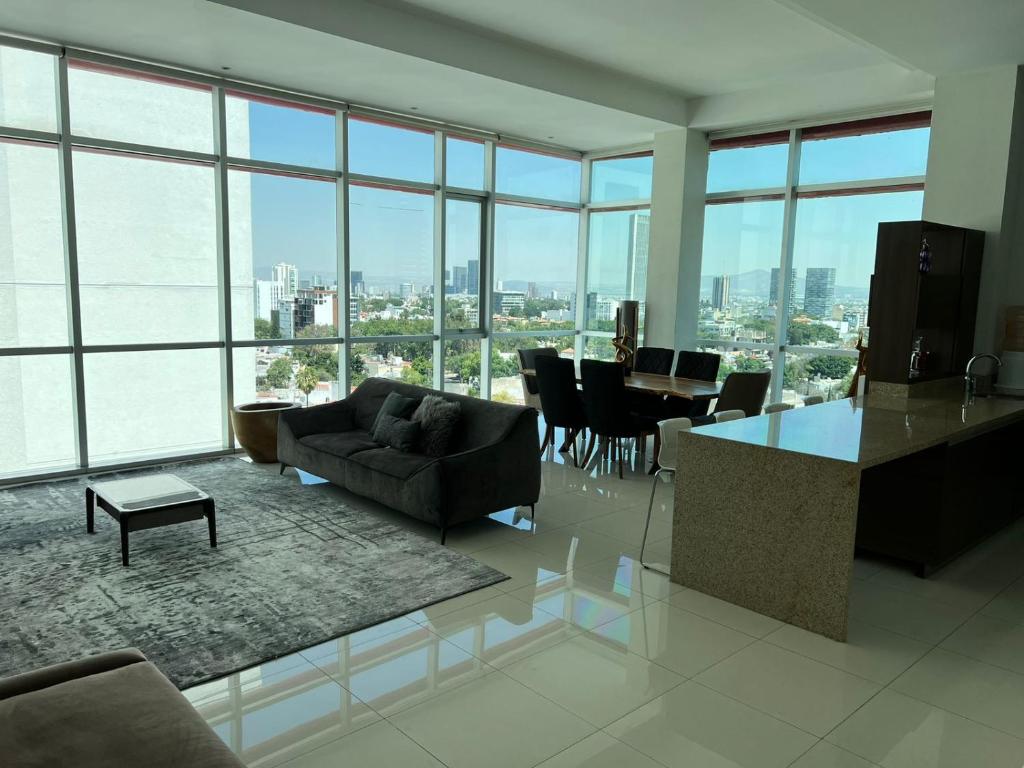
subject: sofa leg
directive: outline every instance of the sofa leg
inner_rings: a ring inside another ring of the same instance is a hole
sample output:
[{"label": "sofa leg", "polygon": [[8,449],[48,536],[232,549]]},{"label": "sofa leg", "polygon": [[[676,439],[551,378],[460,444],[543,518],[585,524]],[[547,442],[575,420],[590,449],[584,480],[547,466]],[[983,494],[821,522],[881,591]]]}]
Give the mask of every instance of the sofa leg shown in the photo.
[{"label": "sofa leg", "polygon": [[279,474],[282,476],[288,465],[282,462],[280,466]]},{"label": "sofa leg", "polygon": [[441,531],[440,543],[442,546],[445,545],[446,540],[447,528],[442,526]]},{"label": "sofa leg", "polygon": [[531,503],[529,506],[530,506],[531,514],[531,520],[533,520],[535,516],[535,505]]}]

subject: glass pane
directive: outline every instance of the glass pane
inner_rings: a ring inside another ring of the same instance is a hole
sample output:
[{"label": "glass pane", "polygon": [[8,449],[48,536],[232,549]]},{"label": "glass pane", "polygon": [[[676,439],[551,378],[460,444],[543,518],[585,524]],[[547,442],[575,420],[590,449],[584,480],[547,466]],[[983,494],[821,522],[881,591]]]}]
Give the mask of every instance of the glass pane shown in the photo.
[{"label": "glass pane", "polygon": [[466,328],[479,328],[481,324],[479,307],[480,287],[480,260],[482,237],[482,205],[478,202],[450,199],[446,201],[445,302],[445,327],[453,329]]},{"label": "glass pane", "polygon": [[378,377],[398,380],[415,385],[431,387],[433,371],[432,351],[433,345],[429,342],[418,342],[395,339],[384,342],[352,344],[349,361],[351,385],[353,389],[368,377]]},{"label": "glass pane", "polygon": [[615,360],[616,352],[610,337],[592,336],[585,336],[584,358],[611,361]]},{"label": "glass pane", "polygon": [[643,303],[646,295],[647,271],[649,250],[650,214],[648,210],[635,211],[593,212],[589,218],[590,234],[588,252],[585,330],[615,331],[615,311],[620,300],[641,300],[641,320],[644,313]]},{"label": "glass pane", "polygon": [[570,202],[578,202],[580,198],[581,172],[581,161],[554,156],[540,152],[499,146],[496,150],[496,189],[497,193]]},{"label": "glass pane", "polygon": [[798,199],[797,203],[794,245],[795,296],[792,303],[793,315],[789,322],[788,344],[802,346],[853,347],[866,318],[871,275],[874,268],[878,222],[921,219],[923,192],[907,192]]},{"label": "glass pane", "polygon": [[920,128],[829,139],[804,141],[801,146],[800,163],[800,184],[808,184],[925,175],[930,134],[930,128]]},{"label": "glass pane", "polygon": [[232,93],[227,95],[225,106],[228,154],[232,156],[315,168],[336,169],[336,123],[334,111],[275,100]]},{"label": "glass pane", "polygon": [[84,62],[70,62],[68,81],[72,130],[74,135],[209,153],[213,152],[213,118],[211,89],[206,86]]},{"label": "glass pane", "polygon": [[349,153],[348,158],[350,173],[430,183],[434,183],[434,133],[430,131],[401,127],[364,118],[349,117],[348,124]]},{"label": "glass pane", "polygon": [[700,297],[698,337],[724,339],[762,343],[774,341],[777,292],[771,287],[778,284],[778,267],[781,257],[784,201],[757,201],[706,206]]},{"label": "glass pane", "polygon": [[595,160],[591,167],[591,202],[606,202],[649,199],[651,195],[653,172],[653,154],[633,157],[613,158],[602,160]]},{"label": "glass pane", "polygon": [[[59,168],[56,147],[49,145],[0,141],[0,226],[0,347],[65,345],[69,344]],[[8,49],[0,49],[1,56]]]},{"label": "glass pane", "polygon": [[496,206],[493,310],[495,331],[574,328],[574,322],[579,216],[576,211],[564,211],[500,204]]},{"label": "glass pane", "polygon": [[363,289],[354,294],[352,336],[433,334],[433,253],[434,195],[357,185],[352,184],[349,193],[351,279],[354,285],[361,283]]},{"label": "glass pane", "polygon": [[218,340],[220,333],[214,174],[213,166],[78,150],[74,154],[75,193],[83,335],[85,344],[141,343]]},{"label": "glass pane", "polygon": [[0,476],[11,474],[33,474],[55,469],[73,467],[76,463],[76,435],[71,356],[66,355],[0,356],[0,435]]},{"label": "glass pane", "polygon": [[341,395],[338,384],[340,347],[336,343],[310,346],[269,346],[236,348],[233,353],[234,398],[236,404],[251,402],[274,401],[295,402],[304,405],[317,405],[337,400]]},{"label": "glass pane", "polygon": [[759,189],[785,186],[788,160],[788,143],[782,143],[751,147],[743,147],[710,151],[709,158],[707,193]]},{"label": "glass pane", "polygon": [[728,375],[734,371],[743,372],[753,372],[773,368],[773,350],[769,347],[750,349],[743,348],[739,349],[721,345],[704,345],[698,347],[698,351],[708,352],[720,355],[721,359],[717,380],[722,383]]},{"label": "glass pane", "polygon": [[106,463],[164,455],[183,455],[223,448],[224,420],[227,414],[222,402],[221,351],[217,349],[105,353],[85,354],[84,368],[90,463]]},{"label": "glass pane", "polygon": [[0,47],[0,125],[19,128],[53,132],[57,132],[55,59],[52,55],[8,47]]},{"label": "glass pane", "polygon": [[231,170],[228,175],[231,252],[232,322],[234,339],[304,338],[338,336],[341,325],[337,273],[336,184],[328,180]]},{"label": "glass pane", "polygon": [[444,391],[476,397],[480,397],[481,357],[481,341],[477,339],[456,339],[446,341],[444,345]]},{"label": "glass pane", "polygon": [[483,141],[468,140],[449,137],[446,141],[446,184],[451,187],[461,187],[469,189],[484,189],[485,145]]},{"label": "glass pane", "polygon": [[508,337],[494,336],[492,343],[491,370],[491,399],[495,401],[521,404],[525,403],[522,380],[520,374],[518,350],[542,347],[554,347],[561,357],[573,358],[575,353],[574,336],[546,337]]},{"label": "glass pane", "polygon": [[853,379],[857,361],[857,357],[841,356],[824,352],[819,354],[787,351],[784,355],[784,366],[782,400],[799,406],[803,404],[803,398],[812,395],[821,395],[827,400],[841,399],[846,397]]}]

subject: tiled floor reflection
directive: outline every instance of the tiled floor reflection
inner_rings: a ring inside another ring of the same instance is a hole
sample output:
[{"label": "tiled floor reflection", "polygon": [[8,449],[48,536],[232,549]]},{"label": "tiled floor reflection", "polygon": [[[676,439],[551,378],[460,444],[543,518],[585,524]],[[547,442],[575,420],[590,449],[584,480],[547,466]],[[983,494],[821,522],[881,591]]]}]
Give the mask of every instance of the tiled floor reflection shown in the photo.
[{"label": "tiled floor reflection", "polygon": [[[449,545],[510,575],[510,580],[186,691],[188,697],[226,743],[249,765],[298,768],[419,766],[545,768],[593,767],[908,768],[979,766],[1021,768],[1024,756],[1024,524],[1005,531],[925,582],[894,563],[857,559],[849,643],[839,644],[683,587],[639,566],[636,556],[652,481],[635,462],[622,479],[608,466],[580,470],[551,450],[543,459],[543,492],[532,520],[527,509],[507,510],[449,533]],[[671,488],[658,487],[650,546],[653,556],[667,560],[671,533]],[[315,488],[417,531],[421,525],[327,485]]]}]

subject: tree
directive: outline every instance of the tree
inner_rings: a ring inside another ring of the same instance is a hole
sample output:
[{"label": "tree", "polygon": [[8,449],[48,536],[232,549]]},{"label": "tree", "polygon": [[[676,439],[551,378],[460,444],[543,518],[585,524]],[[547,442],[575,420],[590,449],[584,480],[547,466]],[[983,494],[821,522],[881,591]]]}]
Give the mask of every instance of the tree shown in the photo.
[{"label": "tree", "polygon": [[413,366],[402,368],[401,379],[404,383],[420,386],[429,386],[430,382],[429,378],[425,376]]},{"label": "tree", "polygon": [[317,372],[309,366],[305,366],[300,369],[296,375],[296,385],[304,393],[306,400],[306,404],[308,407],[308,396],[317,386],[320,380]]},{"label": "tree", "polygon": [[736,365],[736,371],[743,372],[754,372],[763,370],[767,367],[764,361],[758,358],[744,356],[738,359]]},{"label": "tree", "polygon": [[267,384],[272,388],[279,389],[288,387],[291,381],[292,373],[291,363],[287,357],[282,357],[274,360],[268,368],[266,378]]},{"label": "tree", "polygon": [[263,318],[255,318],[254,325],[254,337],[259,340],[275,339],[280,338],[280,331],[278,327],[270,321]]},{"label": "tree", "polygon": [[[338,373],[338,350],[336,344],[317,344],[313,345],[300,345],[293,348],[291,355],[293,361],[303,366],[308,366],[315,371],[320,381],[333,381],[337,379]],[[300,330],[296,337],[303,339],[309,339],[331,337],[336,336],[336,329],[330,325],[311,325]]]},{"label": "tree", "polygon": [[351,375],[351,383],[352,387],[360,385],[367,378],[365,361],[361,355],[357,353],[353,353],[349,359],[349,364]]},{"label": "tree", "polygon": [[811,358],[807,363],[807,371],[809,375],[827,379],[843,379],[855,364],[852,359],[837,356],[823,355]]},{"label": "tree", "polygon": [[788,344],[795,346],[810,346],[822,341],[828,344],[837,344],[839,340],[839,334],[835,329],[820,323],[807,323],[791,322],[788,331]]}]

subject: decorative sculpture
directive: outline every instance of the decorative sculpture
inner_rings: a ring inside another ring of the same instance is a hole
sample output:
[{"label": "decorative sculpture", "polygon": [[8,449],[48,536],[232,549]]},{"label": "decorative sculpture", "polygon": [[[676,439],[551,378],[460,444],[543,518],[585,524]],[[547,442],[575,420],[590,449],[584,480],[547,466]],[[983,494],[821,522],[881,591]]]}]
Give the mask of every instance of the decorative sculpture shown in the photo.
[{"label": "decorative sculpture", "polygon": [[639,318],[639,302],[631,300],[624,300],[619,302],[619,306],[616,310],[616,320],[615,324],[616,334],[611,343],[616,350],[615,361],[625,367],[625,372],[627,376],[631,375],[638,342]]}]

